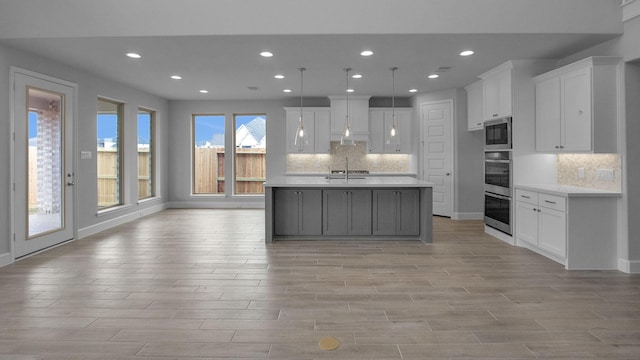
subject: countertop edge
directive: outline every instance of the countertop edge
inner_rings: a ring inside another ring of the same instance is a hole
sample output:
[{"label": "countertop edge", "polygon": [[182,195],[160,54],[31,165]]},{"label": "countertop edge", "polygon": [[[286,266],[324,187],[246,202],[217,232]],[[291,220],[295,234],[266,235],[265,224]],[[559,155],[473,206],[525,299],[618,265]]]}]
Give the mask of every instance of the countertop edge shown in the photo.
[{"label": "countertop edge", "polygon": [[357,179],[352,179],[352,181],[346,182],[340,181],[343,179],[336,179],[331,182],[320,176],[316,177],[281,176],[267,180],[263,185],[267,188],[272,187],[295,188],[432,188],[434,184],[406,176],[401,176],[391,177],[385,176],[377,178],[373,176]]},{"label": "countertop edge", "polygon": [[[575,186],[567,186],[548,184],[518,184],[514,185],[514,189],[519,189],[539,192],[566,197],[621,197],[622,193],[618,192],[588,188],[582,188]],[[552,188],[558,186],[557,189]]]}]

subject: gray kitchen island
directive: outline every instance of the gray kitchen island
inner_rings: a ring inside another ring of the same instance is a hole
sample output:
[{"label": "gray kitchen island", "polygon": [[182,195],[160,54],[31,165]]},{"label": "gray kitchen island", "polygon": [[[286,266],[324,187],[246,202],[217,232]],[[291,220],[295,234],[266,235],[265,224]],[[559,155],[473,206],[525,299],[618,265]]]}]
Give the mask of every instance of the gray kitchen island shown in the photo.
[{"label": "gray kitchen island", "polygon": [[417,239],[429,244],[432,240],[432,183],[405,176],[371,176],[354,178],[315,176],[283,176],[272,178],[265,182],[265,241],[301,239]]}]

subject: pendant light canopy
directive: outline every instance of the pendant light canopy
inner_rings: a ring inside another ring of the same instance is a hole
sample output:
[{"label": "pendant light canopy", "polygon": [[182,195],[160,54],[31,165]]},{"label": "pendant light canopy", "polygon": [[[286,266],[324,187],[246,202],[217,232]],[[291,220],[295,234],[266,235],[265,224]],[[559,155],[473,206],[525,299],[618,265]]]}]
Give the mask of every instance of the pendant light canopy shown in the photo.
[{"label": "pendant light canopy", "polygon": [[390,69],[392,73],[392,117],[387,140],[387,143],[392,144],[398,144],[399,142],[398,126],[396,118],[395,109],[395,71],[399,68],[395,67],[391,67]]},{"label": "pendant light canopy", "polygon": [[303,73],[307,68],[302,67],[299,68],[300,74],[300,80],[301,84],[300,91],[300,113],[298,121],[298,125],[296,130],[294,144],[296,145],[303,146],[308,144],[308,139],[309,135],[304,126],[303,111]]},{"label": "pendant light canopy", "polygon": [[349,106],[349,72],[353,69],[349,68],[345,68],[346,76],[346,112],[344,130],[340,142],[341,145],[356,145],[353,139],[353,135],[350,128],[349,111],[350,111]]}]

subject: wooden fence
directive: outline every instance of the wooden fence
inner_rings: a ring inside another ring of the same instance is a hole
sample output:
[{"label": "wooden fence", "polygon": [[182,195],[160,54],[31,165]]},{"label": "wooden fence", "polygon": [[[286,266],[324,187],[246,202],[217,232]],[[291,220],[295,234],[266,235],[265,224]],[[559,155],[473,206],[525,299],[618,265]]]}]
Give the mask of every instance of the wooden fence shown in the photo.
[{"label": "wooden fence", "polygon": [[[224,193],[225,180],[224,169],[225,159],[224,148],[196,148],[194,154],[194,168],[195,172],[194,193],[199,194],[209,194]],[[264,194],[263,183],[266,179],[266,156],[265,149],[240,148],[236,150],[236,179],[235,194]],[[117,152],[106,149],[99,149],[97,155],[98,207],[104,207],[116,204],[117,178]],[[152,195],[151,189],[150,164],[149,159],[151,154],[146,149],[138,149],[138,198],[142,199]],[[28,200],[31,208],[37,207],[37,181],[35,176],[30,176]],[[30,173],[35,173],[37,166],[37,151],[34,147],[30,147],[29,165]]]}]

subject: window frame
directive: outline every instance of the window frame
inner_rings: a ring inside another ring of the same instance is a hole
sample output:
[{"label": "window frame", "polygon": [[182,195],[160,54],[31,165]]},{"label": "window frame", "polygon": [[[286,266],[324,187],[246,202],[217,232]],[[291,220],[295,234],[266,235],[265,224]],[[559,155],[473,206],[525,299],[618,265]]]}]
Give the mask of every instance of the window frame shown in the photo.
[{"label": "window frame", "polygon": [[[236,197],[264,197],[264,192],[260,193],[237,193],[237,169],[236,165],[237,161],[237,151],[238,147],[236,146],[237,126],[237,118],[240,117],[250,116],[257,117],[265,117],[265,137],[267,136],[266,131],[266,124],[268,117],[266,112],[250,112],[248,113],[233,113],[231,121],[232,121],[231,126],[233,130],[232,137],[232,144],[230,145],[233,149],[233,152],[231,165],[232,177],[233,179],[231,191],[231,196]],[[265,172],[266,170],[266,157],[267,149],[265,145]]]},{"label": "window frame", "polygon": [[[126,193],[124,184],[125,174],[125,168],[124,143],[125,139],[124,124],[125,104],[122,102],[117,100],[99,96],[97,98],[98,108],[96,112],[96,136],[98,131],[97,126],[97,119],[100,114],[106,112],[100,112],[99,103],[102,102],[108,103],[116,106],[117,122],[116,120],[117,130],[116,136],[117,140],[117,159],[118,163],[117,172],[118,170],[116,184],[118,199],[117,203],[107,206],[101,207],[98,202],[99,192],[98,184],[96,183],[97,196],[96,197],[96,202],[98,213],[109,211],[122,206],[125,205],[125,193]],[[98,161],[97,146],[96,147],[96,166]],[[96,168],[96,181],[98,178],[98,169]]]},{"label": "window frame", "polygon": [[140,193],[139,184],[139,174],[140,170],[139,153],[136,145],[137,180],[138,192],[137,200],[138,202],[147,200],[157,196],[156,189],[157,189],[156,180],[156,134],[155,136],[157,111],[144,107],[139,106],[137,110],[138,117],[137,120],[137,146],[139,139],[139,117],[140,113],[148,113],[149,115],[149,169],[149,195],[145,197],[141,198],[139,194]]},{"label": "window frame", "polygon": [[[229,191],[229,187],[226,174],[227,170],[227,164],[228,159],[226,158],[228,153],[227,128],[227,116],[223,113],[210,113],[194,113],[191,117],[191,196],[202,197],[200,196],[225,197]],[[196,117],[220,117],[224,118],[223,127],[225,131],[223,135],[224,139],[225,139],[224,144],[225,165],[224,172],[225,173],[224,188],[222,192],[196,192],[196,163],[195,165],[196,157]]]}]

